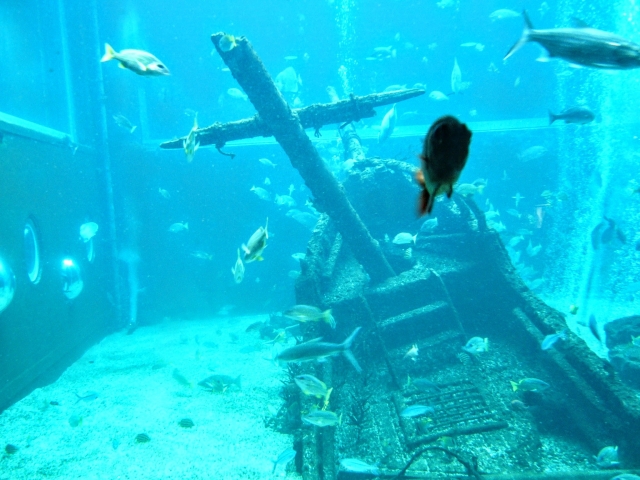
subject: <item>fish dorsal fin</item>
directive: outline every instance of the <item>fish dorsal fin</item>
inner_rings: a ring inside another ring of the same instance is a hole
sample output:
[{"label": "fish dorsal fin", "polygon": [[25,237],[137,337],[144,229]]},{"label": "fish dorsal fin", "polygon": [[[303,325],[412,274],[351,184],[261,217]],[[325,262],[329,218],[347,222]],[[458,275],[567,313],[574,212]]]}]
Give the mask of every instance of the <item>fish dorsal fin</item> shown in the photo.
[{"label": "fish dorsal fin", "polygon": [[592,28],[587,23],[580,19],[575,17],[571,17],[571,23],[574,28]]}]

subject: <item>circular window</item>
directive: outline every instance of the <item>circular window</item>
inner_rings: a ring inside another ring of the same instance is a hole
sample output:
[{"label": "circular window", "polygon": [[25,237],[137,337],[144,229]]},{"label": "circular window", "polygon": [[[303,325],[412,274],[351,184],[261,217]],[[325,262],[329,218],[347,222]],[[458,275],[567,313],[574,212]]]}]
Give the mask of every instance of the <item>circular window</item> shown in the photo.
[{"label": "circular window", "polygon": [[15,282],[15,276],[12,270],[6,262],[0,257],[0,312],[6,309],[11,302],[14,296],[16,283]]},{"label": "circular window", "polygon": [[69,299],[74,299],[83,291],[83,283],[79,266],[70,258],[65,258],[62,262],[62,267],[61,271],[63,280],[64,281],[63,290],[64,295]]},{"label": "circular window", "polygon": [[35,223],[33,219],[29,218],[26,223],[24,229],[24,239],[25,259],[28,277],[33,284],[39,283],[42,271],[40,257],[40,251],[39,240]]}]

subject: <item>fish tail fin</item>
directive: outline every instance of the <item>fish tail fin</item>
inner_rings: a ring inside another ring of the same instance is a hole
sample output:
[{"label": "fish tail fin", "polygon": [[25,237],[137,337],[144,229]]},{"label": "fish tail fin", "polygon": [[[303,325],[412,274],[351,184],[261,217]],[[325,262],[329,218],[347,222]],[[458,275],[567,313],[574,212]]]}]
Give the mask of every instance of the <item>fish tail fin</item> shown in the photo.
[{"label": "fish tail fin", "polygon": [[510,383],[514,392],[518,390],[518,383],[514,382],[515,381],[510,381]]},{"label": "fish tail fin", "polygon": [[549,109],[548,113],[549,117],[549,125],[551,125],[558,119],[557,115],[553,114]]},{"label": "fish tail fin", "polygon": [[266,219],[265,227],[264,231],[265,229],[265,238],[268,239],[268,216]]},{"label": "fish tail fin", "polygon": [[187,230],[189,229],[189,225],[187,221],[184,225],[185,229]]},{"label": "fish tail fin", "polygon": [[130,130],[131,135],[137,128],[138,127],[134,125]]},{"label": "fish tail fin", "polygon": [[485,351],[488,351],[489,349],[489,342],[488,338],[484,338],[484,343]]},{"label": "fish tail fin", "polygon": [[355,337],[361,329],[361,327],[357,327],[341,346],[343,355],[345,356],[354,367],[358,373],[362,372],[362,369],[353,355],[351,351],[351,346],[353,341]]},{"label": "fish tail fin", "polygon": [[325,409],[328,407],[329,403],[329,399],[333,390],[333,387],[332,387],[328,389],[327,392],[324,397],[323,405],[324,405],[323,409]]},{"label": "fish tail fin", "polygon": [[329,309],[324,312],[323,313],[323,320],[330,325],[332,329],[336,329],[336,323],[334,318],[332,315],[331,309]]},{"label": "fish tail fin", "polygon": [[486,185],[485,184],[481,184],[477,186],[477,189],[479,194],[483,194],[484,189]]},{"label": "fish tail fin", "polygon": [[417,234],[416,234],[412,236],[412,240],[414,245],[416,244],[417,236]]},{"label": "fish tail fin", "polygon": [[[441,184],[437,184],[434,190],[433,194],[429,194],[429,193],[426,188],[424,190],[427,194],[427,199],[425,207],[425,211],[428,215],[429,214],[431,213],[433,208],[436,196],[441,186]],[[424,197],[424,192],[423,195]]]},{"label": "fish tail fin", "polygon": [[101,62],[106,62],[111,60],[115,58],[116,57],[116,53],[114,49],[107,43],[105,43],[105,53],[103,57],[101,58]]},{"label": "fish tail fin", "polygon": [[532,29],[533,31],[533,26],[525,9],[522,14],[525,23],[522,34],[519,40],[513,45],[509,51],[505,56],[503,60],[506,60],[510,57],[526,43],[529,41],[530,33]]},{"label": "fish tail fin", "polygon": [[418,216],[423,216],[427,211],[427,207],[430,202],[430,195],[426,188],[423,188],[419,196],[417,210]]}]

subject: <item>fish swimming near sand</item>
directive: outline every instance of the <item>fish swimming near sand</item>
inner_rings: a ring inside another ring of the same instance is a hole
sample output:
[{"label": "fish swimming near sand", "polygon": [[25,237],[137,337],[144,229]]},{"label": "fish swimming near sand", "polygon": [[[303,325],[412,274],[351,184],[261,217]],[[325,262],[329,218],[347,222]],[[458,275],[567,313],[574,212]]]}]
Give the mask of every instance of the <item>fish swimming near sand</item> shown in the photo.
[{"label": "fish swimming near sand", "polygon": [[418,214],[422,215],[431,213],[435,199],[439,195],[444,193],[450,198],[453,193],[453,186],[458,180],[467,160],[472,133],[465,125],[452,116],[443,116],[434,122],[430,128],[424,141],[423,151],[420,156],[421,166],[415,177],[422,189],[419,199]]}]

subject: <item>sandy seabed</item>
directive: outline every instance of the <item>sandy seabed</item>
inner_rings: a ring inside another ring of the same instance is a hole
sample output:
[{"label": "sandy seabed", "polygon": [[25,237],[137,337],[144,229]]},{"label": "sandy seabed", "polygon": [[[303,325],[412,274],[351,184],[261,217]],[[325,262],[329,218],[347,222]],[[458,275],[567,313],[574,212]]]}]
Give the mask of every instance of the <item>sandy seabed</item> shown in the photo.
[{"label": "sandy seabed", "polygon": [[[0,414],[0,439],[1,444],[0,480],[77,479],[243,479],[284,478],[285,472],[272,473],[274,459],[284,450],[292,447],[293,438],[265,427],[264,419],[274,415],[283,403],[278,393],[287,373],[270,360],[270,349],[259,340],[256,332],[244,333],[247,326],[266,317],[225,317],[202,321],[168,321],[154,326],[140,328],[131,335],[120,332],[109,336],[91,348],[54,383],[35,391]],[[233,385],[224,392],[211,393],[196,384],[213,373],[235,377],[241,375],[242,389]],[[99,395],[93,400],[78,400],[76,393],[82,395],[94,391]],[[196,424],[191,429],[178,425],[182,418],[189,418]],[[292,462],[288,467],[286,478],[299,479]],[[15,445],[19,450],[10,456],[3,451],[6,444]],[[136,436],[143,433],[150,437],[149,443],[137,443]],[[183,384],[173,376],[176,369],[192,386]],[[68,420],[80,419],[80,425],[73,427]]]}]

